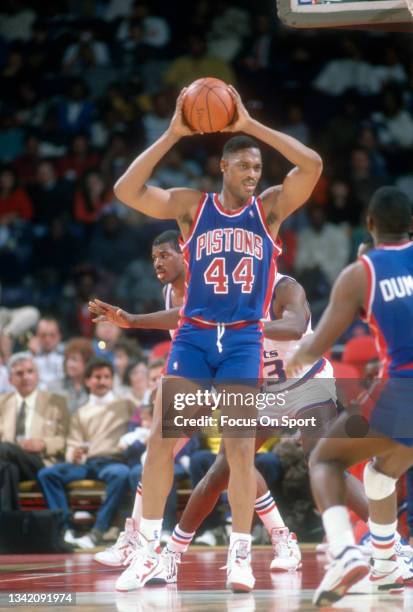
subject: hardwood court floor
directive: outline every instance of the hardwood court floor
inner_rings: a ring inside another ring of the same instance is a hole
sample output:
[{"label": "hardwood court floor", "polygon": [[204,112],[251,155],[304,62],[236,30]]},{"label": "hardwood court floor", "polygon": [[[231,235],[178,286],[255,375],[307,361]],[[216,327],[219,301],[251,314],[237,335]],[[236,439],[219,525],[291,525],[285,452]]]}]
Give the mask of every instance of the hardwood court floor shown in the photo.
[{"label": "hardwood court floor", "polygon": [[[292,573],[269,573],[269,566],[272,556],[270,547],[255,547],[253,553],[253,565],[257,585],[251,595],[233,595],[225,589],[225,571],[220,568],[226,563],[226,550],[222,548],[193,548],[187,553],[181,566],[178,585],[169,585],[165,587],[146,587],[142,590],[128,593],[115,593],[115,582],[120,571],[100,566],[93,561],[93,555],[89,553],[77,553],[70,555],[0,555],[0,610],[10,610],[5,596],[7,592],[76,593],[76,606],[12,604],[12,608],[41,612],[53,609],[69,612],[106,612],[110,611],[127,612],[285,612],[314,610],[311,601],[313,592],[323,574],[326,557],[315,554],[313,547],[303,547],[303,571]],[[413,588],[407,588],[403,596],[388,596],[381,598],[362,596],[348,596],[327,610],[345,610],[349,612],[393,612],[413,610]]]}]

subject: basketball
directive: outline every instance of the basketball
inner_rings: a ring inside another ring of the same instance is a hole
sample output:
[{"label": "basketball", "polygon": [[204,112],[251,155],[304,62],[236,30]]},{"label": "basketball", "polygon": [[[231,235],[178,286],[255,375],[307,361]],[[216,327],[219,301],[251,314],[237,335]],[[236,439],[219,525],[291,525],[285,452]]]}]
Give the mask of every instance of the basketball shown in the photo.
[{"label": "basketball", "polygon": [[235,105],[226,83],[218,79],[209,77],[196,80],[189,87],[184,97],[183,104],[183,111],[185,119],[190,127],[197,132],[206,133],[210,133],[219,131],[223,129],[232,121],[235,111]]}]

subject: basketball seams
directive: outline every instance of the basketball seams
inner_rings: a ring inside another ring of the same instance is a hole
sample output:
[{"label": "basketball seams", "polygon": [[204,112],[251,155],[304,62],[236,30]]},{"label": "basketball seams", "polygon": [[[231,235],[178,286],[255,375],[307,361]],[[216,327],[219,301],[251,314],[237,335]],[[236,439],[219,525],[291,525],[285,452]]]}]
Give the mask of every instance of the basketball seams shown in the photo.
[{"label": "basketball seams", "polygon": [[194,107],[199,97],[203,90],[204,87],[201,83],[199,86],[199,90],[196,96],[194,97],[192,105],[189,113],[190,121],[191,126],[193,126],[192,118],[192,114],[194,110]]},{"label": "basketball seams", "polygon": [[210,95],[211,91],[212,90],[208,90],[205,99],[206,109],[207,111],[209,124],[211,132],[214,132],[214,127],[212,123],[209,106],[208,101],[208,96]]},{"label": "basketball seams", "polygon": [[225,109],[225,110],[227,114],[228,123],[231,119],[230,112],[226,104],[224,99],[216,92],[213,90],[216,89],[220,90],[222,88],[216,87],[214,88],[213,88],[212,92],[215,96],[218,99]]}]

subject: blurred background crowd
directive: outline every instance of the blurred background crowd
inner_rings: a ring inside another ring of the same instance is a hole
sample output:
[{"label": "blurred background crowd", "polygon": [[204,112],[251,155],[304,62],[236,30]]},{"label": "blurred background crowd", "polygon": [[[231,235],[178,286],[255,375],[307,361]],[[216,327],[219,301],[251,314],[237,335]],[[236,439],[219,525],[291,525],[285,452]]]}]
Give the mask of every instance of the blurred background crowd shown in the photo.
[{"label": "blurred background crowd", "polygon": [[[85,386],[85,369],[91,356],[107,359],[113,368],[112,389],[137,409],[148,404],[165,356],[163,332],[120,330],[108,324],[93,325],[86,305],[95,296],[133,312],[143,313],[162,307],[162,293],[151,264],[151,247],[154,237],[176,224],[150,219],[116,201],[112,186],[138,152],[155,141],[168,126],[179,90],[201,76],[215,76],[235,85],[252,115],[273,127],[296,137],[321,153],[325,170],[308,204],[285,223],[281,233],[285,248],[279,269],[294,276],[305,286],[315,321],[323,310],[332,284],[342,268],[353,259],[365,233],[363,218],[370,195],[382,184],[395,184],[413,198],[413,57],[411,40],[403,33],[293,31],[282,26],[275,16],[275,2],[257,0],[253,6],[246,0],[180,0],[179,5],[158,0],[56,0],[53,4],[16,0],[3,0],[0,10],[0,354],[0,394],[14,391],[6,364],[16,351],[31,351],[38,374],[33,389],[65,395],[69,414],[88,403],[90,388]],[[222,134],[185,138],[163,159],[150,181],[164,188],[186,186],[209,191],[220,190],[219,154],[226,137]],[[261,188],[281,182],[289,169],[284,159],[263,147],[264,167]],[[357,349],[348,361],[363,376],[370,376],[377,356],[369,340],[363,344],[362,370]],[[360,321],[350,329],[340,344],[363,336],[368,332]],[[339,346],[335,358],[345,354]],[[344,367],[343,375],[356,375]]]}]

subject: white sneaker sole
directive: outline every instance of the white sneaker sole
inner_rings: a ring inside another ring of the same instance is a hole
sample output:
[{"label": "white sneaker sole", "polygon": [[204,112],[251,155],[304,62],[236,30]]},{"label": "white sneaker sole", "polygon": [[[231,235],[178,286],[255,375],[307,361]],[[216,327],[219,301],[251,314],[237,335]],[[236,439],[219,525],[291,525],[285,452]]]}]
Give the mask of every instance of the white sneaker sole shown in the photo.
[{"label": "white sneaker sole", "polygon": [[288,568],[287,566],[277,565],[273,560],[271,563],[270,567],[270,571],[273,572],[291,572],[300,570],[302,567],[302,565],[301,561],[297,563],[293,564],[291,564]]},{"label": "white sneaker sole", "polygon": [[94,556],[94,561],[100,564],[101,565],[108,567],[117,568],[123,568],[126,566],[122,563],[111,563],[107,561],[97,558],[97,556]]},{"label": "white sneaker sole", "polygon": [[367,565],[360,565],[355,567],[342,577],[342,579],[330,590],[324,590],[317,594],[313,601],[313,604],[318,607],[329,606],[344,597],[350,588],[356,583],[364,578],[368,574],[370,570]]}]

